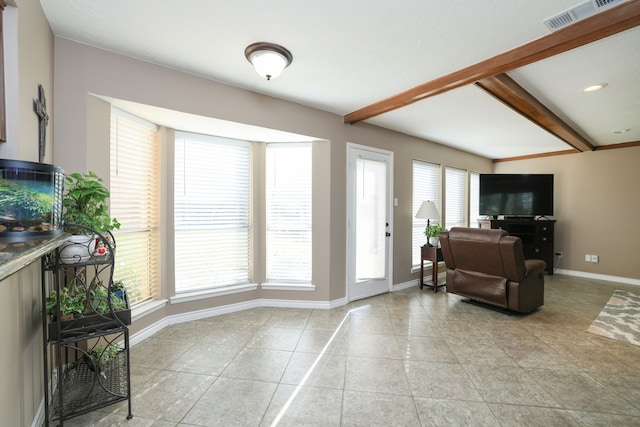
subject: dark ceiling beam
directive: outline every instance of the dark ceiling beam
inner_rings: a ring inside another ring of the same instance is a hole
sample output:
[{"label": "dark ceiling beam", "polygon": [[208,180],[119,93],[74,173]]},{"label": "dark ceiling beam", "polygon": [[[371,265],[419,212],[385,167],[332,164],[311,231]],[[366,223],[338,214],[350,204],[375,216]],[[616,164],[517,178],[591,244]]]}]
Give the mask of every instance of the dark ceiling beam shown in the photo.
[{"label": "dark ceiling beam", "polygon": [[505,73],[494,76],[477,81],[475,84],[503,103],[529,120],[565,142],[579,151],[593,151],[594,147],[591,143],[570,126]]},{"label": "dark ceiling beam", "polygon": [[581,153],[575,149],[566,150],[553,152],[542,153],[536,154],[505,158],[495,159],[492,160],[493,163],[497,163],[514,161],[521,160],[526,160],[538,158],[543,158],[547,157],[564,155]]},{"label": "dark ceiling beam", "polygon": [[590,43],[635,27],[640,25],[640,0],[631,0],[580,21],[516,48],[452,73],[420,85],[401,93],[345,115],[344,122],[351,124],[368,119],[413,103],[483,79],[510,71],[518,68]]}]

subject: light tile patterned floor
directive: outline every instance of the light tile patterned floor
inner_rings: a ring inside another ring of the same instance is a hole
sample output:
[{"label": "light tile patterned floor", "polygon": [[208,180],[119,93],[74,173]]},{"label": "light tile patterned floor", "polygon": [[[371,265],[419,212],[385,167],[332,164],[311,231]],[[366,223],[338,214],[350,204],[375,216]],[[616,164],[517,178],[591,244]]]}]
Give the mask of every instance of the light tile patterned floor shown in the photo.
[{"label": "light tile patterned floor", "polygon": [[625,344],[585,332],[616,288],[640,293],[640,287],[580,278],[557,275],[546,277],[545,305],[534,314],[510,316],[461,302],[458,296],[416,287],[355,302],[335,310],[316,310],[261,308],[171,326],[131,349],[134,419],[126,421],[124,405],[115,405],[64,423],[71,426],[269,426],[276,422],[280,426],[640,426],[640,347]]}]

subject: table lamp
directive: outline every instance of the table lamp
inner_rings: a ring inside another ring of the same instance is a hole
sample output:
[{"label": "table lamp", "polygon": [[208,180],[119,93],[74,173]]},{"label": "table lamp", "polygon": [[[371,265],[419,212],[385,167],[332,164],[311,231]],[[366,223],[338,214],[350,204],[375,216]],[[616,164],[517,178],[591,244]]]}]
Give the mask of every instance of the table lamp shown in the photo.
[{"label": "table lamp", "polygon": [[[427,231],[430,225],[430,220],[432,219],[436,220],[440,220],[440,215],[434,202],[429,200],[423,201],[415,217],[422,219],[427,219],[427,227],[425,231]],[[427,236],[427,246],[433,246],[429,242]]]}]

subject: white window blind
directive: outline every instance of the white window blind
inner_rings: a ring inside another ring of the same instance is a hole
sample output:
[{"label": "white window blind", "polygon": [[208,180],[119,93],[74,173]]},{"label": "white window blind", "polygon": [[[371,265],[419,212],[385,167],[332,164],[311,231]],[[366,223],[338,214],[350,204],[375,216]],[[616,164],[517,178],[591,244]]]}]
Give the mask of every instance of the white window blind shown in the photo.
[{"label": "white window blind", "polygon": [[445,187],[446,213],[445,228],[450,229],[453,227],[461,227],[465,226],[465,189],[466,171],[461,169],[445,167]]},{"label": "white window blind", "polygon": [[266,147],[266,250],[267,282],[311,283],[312,256],[312,148],[311,143],[269,143]]},{"label": "white window blind", "polygon": [[175,289],[177,293],[249,282],[250,268],[250,142],[180,132],[176,132],[175,143],[174,215],[175,245]]},{"label": "white window blind", "polygon": [[431,200],[439,207],[439,183],[440,165],[414,160],[413,165],[413,192],[412,215],[413,220],[412,235],[412,264],[414,268],[420,266],[421,248],[427,241],[424,231],[427,225],[427,220],[414,218],[423,201]]},{"label": "white window blind", "polygon": [[478,219],[482,218],[479,213],[479,173],[475,172],[470,172],[469,199],[469,226],[471,227],[478,228],[479,226]]},{"label": "white window blind", "polygon": [[121,224],[121,229],[113,231],[117,244],[115,262],[114,280],[123,280],[131,305],[138,304],[147,300],[160,297],[159,261],[160,211],[159,201],[160,189],[160,144],[157,126],[114,108],[111,115],[110,170],[110,212]]}]

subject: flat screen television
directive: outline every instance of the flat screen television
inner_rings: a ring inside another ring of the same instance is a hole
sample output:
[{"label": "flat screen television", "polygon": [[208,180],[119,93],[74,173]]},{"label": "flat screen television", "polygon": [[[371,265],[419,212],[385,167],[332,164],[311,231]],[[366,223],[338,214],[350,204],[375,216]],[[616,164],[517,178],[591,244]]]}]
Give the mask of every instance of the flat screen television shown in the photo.
[{"label": "flat screen television", "polygon": [[530,217],[553,215],[554,207],[554,174],[481,174],[479,184],[479,214],[490,216],[521,217]]}]

